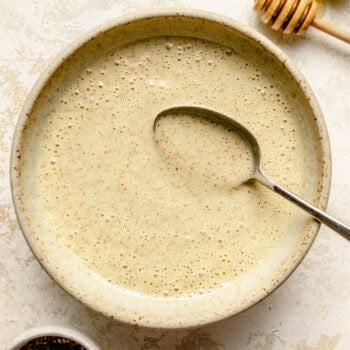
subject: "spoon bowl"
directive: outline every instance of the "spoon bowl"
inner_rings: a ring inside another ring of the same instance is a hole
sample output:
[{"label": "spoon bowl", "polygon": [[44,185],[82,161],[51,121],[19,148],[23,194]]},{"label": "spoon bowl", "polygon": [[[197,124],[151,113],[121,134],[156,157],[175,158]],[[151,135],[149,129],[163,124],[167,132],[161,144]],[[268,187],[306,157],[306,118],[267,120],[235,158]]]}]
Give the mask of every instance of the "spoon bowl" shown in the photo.
[{"label": "spoon bowl", "polygon": [[250,181],[254,179],[258,176],[261,171],[260,165],[261,163],[261,152],[259,144],[257,140],[253,134],[244,126],[233,119],[216,111],[212,110],[208,108],[193,106],[178,106],[176,107],[171,107],[162,111],[158,114],[154,120],[153,127],[154,133],[160,120],[168,115],[188,115],[196,117],[201,117],[213,122],[220,124],[229,129],[236,131],[247,143],[250,147],[252,152],[253,158],[254,169],[251,177],[241,182],[246,182]]}]

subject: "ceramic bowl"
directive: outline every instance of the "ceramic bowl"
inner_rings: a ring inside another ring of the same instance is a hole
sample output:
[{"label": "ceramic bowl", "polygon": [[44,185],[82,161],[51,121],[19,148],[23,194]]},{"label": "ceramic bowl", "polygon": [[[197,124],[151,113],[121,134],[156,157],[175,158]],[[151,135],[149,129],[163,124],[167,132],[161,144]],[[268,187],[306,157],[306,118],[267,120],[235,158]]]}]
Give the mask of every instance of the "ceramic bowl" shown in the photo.
[{"label": "ceramic bowl", "polygon": [[318,161],[321,171],[312,178],[304,179],[308,187],[319,195],[314,203],[321,208],[326,208],[330,187],[330,171],[331,163],[329,143],[326,129],[320,108],[309,86],[290,60],[277,46],[257,32],[231,19],[204,12],[185,10],[165,10],[141,13],[112,20],[85,34],[56,59],[42,75],[27,98],[18,122],[13,142],[11,162],[11,185],[17,216],[24,235],[37,259],[57,283],[78,300],[96,310],[121,321],[148,327],[165,328],[175,328],[194,327],[220,320],[238,313],[254,305],[275,290],[296,268],[309,249],[319,229],[319,223],[311,220],[307,225],[301,226],[297,223],[290,229],[295,231],[268,264],[263,263],[255,272],[248,274],[234,285],[227,286],[192,298],[159,297],[129,292],[105,281],[97,274],[87,271],[86,267],[67,250],[66,256],[56,256],[55,247],[42,246],[34,236],[29,224],[30,218],[26,212],[21,190],[21,166],[28,166],[36,160],[31,158],[25,163],[21,162],[18,156],[24,147],[23,134],[29,123],[35,122],[30,116],[31,109],[50,78],[66,60],[74,61],[74,54],[84,55],[86,45],[96,45],[103,51],[105,47],[117,43],[122,44],[158,35],[173,35],[192,36],[209,40],[223,42],[228,46],[235,46],[235,50],[244,50],[262,64],[271,65],[275,71],[270,74],[287,74],[305,103],[308,113],[304,116],[314,131],[309,137],[316,145],[314,150],[318,156]]}]

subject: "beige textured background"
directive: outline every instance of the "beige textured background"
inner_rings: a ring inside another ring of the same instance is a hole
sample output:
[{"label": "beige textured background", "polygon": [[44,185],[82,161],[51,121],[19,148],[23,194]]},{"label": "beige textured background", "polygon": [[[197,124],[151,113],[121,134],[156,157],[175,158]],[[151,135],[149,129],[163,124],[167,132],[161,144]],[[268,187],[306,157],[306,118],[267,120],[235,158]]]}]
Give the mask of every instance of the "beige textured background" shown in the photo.
[{"label": "beige textured background", "polygon": [[[283,349],[350,350],[350,243],[323,227],[307,258],[288,281],[270,297],[251,309],[235,317],[195,331],[163,332],[134,328],[111,321],[79,304],[58,287],[41,268],[33,257],[17,225],[11,201],[8,170],[11,138],[22,103],[33,84],[48,63],[69,43],[85,31],[107,20],[132,11],[161,7],[182,7],[202,9],[233,17],[262,31],[292,57],[315,91],[324,112],[330,135],[333,154],[333,179],[329,211],[349,223],[350,173],[350,47],[311,29],[305,39],[284,38],[260,25],[251,9],[252,1],[214,0],[42,0],[0,0],[0,222],[0,349],[5,349],[5,344],[24,330],[35,326],[57,324],[75,326],[95,337],[105,350],[122,349],[210,350],[229,349],[276,350]],[[324,16],[344,27],[350,28],[350,0],[328,0]]]}]

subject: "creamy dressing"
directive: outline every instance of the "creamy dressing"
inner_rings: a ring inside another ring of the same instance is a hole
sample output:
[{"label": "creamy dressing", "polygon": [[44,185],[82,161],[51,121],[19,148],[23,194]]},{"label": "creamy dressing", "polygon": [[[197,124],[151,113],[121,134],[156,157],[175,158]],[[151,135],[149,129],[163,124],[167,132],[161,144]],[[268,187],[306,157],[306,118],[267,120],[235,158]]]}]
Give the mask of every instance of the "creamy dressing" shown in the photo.
[{"label": "creamy dressing", "polygon": [[229,283],[259,264],[283,242],[291,228],[297,209],[260,186],[240,184],[253,170],[250,151],[238,136],[222,127],[197,118],[182,116],[161,120],[154,135],[152,127],[155,116],[163,109],[175,105],[202,105],[229,115],[249,128],[262,144],[264,167],[271,176],[296,192],[302,191],[305,153],[302,116],[293,112],[298,110],[298,101],[283,82],[279,85],[254,64],[230,48],[200,39],[177,37],[157,37],[111,49],[110,54],[75,64],[79,69],[73,74],[67,74],[64,84],[52,80],[50,89],[43,93],[33,111],[25,140],[26,157],[34,156],[32,187],[24,189],[24,195],[41,215],[32,215],[31,224],[33,235],[39,242],[55,242],[58,250],[68,250],[106,281],[135,292],[163,296],[186,296],[209,291]]}]

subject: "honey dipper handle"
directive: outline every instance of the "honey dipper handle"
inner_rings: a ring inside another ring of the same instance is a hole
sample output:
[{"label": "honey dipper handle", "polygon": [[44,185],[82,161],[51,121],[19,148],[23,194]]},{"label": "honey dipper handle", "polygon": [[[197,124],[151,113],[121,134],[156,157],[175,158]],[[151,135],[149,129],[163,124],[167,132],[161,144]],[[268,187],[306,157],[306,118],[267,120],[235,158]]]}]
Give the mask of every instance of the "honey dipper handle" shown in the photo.
[{"label": "honey dipper handle", "polygon": [[315,18],[312,23],[312,27],[313,26],[322,31],[348,43],[350,43],[350,33],[345,31],[330,23],[318,18]]}]

